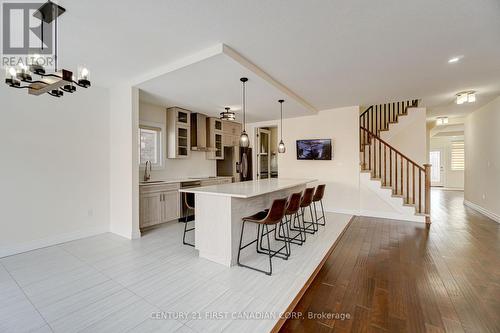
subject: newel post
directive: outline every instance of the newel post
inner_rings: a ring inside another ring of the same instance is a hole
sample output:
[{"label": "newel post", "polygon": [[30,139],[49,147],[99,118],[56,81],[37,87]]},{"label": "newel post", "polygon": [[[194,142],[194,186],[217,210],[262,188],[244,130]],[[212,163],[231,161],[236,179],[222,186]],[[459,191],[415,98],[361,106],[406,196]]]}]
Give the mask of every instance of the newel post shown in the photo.
[{"label": "newel post", "polygon": [[426,215],[426,223],[431,223],[430,218],[430,208],[431,202],[430,198],[431,192],[431,164],[424,164],[425,172],[425,201],[424,212]]}]

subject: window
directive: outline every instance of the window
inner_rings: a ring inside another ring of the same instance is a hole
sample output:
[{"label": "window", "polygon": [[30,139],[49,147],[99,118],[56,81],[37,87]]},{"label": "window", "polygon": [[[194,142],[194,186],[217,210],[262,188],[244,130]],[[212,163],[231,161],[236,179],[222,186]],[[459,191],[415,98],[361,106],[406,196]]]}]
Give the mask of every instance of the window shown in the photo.
[{"label": "window", "polygon": [[464,141],[453,141],[451,144],[451,170],[454,171],[463,171],[464,169]]},{"label": "window", "polygon": [[146,161],[150,161],[153,166],[162,166],[162,146],[161,148],[162,129],[158,127],[149,126],[143,125],[139,125],[139,147],[140,165],[145,165]]}]

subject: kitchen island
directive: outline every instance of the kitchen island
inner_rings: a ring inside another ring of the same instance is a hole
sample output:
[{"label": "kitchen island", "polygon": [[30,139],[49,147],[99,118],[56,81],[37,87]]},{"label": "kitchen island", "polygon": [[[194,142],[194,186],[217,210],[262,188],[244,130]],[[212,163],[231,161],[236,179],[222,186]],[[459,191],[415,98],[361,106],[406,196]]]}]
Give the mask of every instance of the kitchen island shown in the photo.
[{"label": "kitchen island", "polygon": [[[195,193],[195,246],[199,251],[199,256],[229,267],[236,264],[239,240],[242,222],[241,218],[269,208],[274,199],[287,197],[292,193],[304,190],[307,184],[316,181],[312,179],[285,179],[273,178],[243,182],[192,188],[180,189],[180,192]],[[256,237],[256,229],[253,225],[245,228],[244,242]]]}]

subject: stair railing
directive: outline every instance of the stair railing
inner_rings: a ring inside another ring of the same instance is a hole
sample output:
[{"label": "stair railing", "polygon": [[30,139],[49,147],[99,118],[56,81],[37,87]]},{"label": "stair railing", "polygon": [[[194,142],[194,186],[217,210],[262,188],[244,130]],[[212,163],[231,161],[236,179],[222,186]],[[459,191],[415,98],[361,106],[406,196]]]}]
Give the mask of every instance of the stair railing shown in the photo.
[{"label": "stair railing", "polygon": [[382,104],[371,106],[360,115],[360,125],[378,136],[380,135],[380,131],[389,129],[389,124],[397,122],[399,116],[408,114],[408,108],[414,107],[418,107],[418,100],[414,100]]},{"label": "stair railing", "polygon": [[384,187],[392,189],[392,194],[403,198],[405,204],[414,206],[417,213],[426,215],[426,223],[430,223],[430,164],[425,164],[421,166],[403,154],[394,147],[373,133],[370,129],[366,128],[360,125],[360,139],[361,167],[363,171],[370,171],[372,178],[379,179]]}]

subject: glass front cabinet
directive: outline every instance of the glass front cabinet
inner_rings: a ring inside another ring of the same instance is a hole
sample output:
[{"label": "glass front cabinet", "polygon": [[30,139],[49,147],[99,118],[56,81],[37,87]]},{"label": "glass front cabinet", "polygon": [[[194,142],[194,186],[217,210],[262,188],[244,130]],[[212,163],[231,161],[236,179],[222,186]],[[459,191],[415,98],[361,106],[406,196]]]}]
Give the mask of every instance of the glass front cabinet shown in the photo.
[{"label": "glass front cabinet", "polygon": [[190,146],[191,139],[190,138],[191,117],[190,116],[191,112],[181,108],[173,107],[167,109],[167,157],[172,159],[187,158],[190,156],[191,147]]},{"label": "glass front cabinet", "polygon": [[222,128],[222,122],[220,119],[213,117],[209,117],[207,120],[207,143],[209,150],[207,153],[207,159],[213,159],[220,160],[224,159],[224,152],[223,148],[224,144],[224,134]]}]

